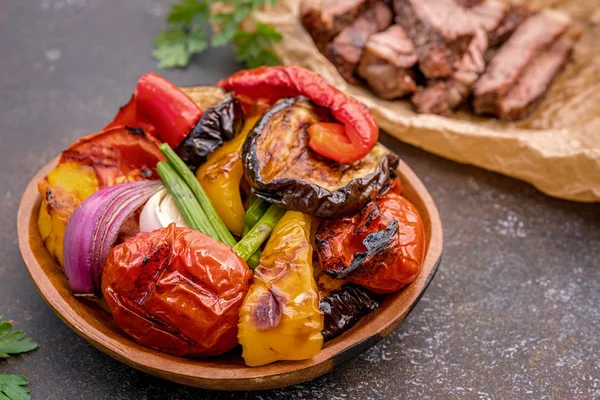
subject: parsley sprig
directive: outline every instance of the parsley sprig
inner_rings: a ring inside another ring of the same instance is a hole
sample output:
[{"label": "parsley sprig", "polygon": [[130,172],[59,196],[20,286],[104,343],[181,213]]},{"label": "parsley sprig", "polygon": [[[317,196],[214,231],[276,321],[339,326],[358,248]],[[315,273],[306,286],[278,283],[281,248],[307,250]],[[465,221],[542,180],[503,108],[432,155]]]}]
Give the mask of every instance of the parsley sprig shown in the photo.
[{"label": "parsley sprig", "polygon": [[[38,344],[26,336],[22,331],[18,330],[12,331],[12,324],[7,321],[3,321],[0,315],[0,359],[9,357],[13,355],[31,351],[37,348]],[[30,382],[22,375],[0,374],[0,400],[30,400],[30,389],[25,386]]]},{"label": "parsley sprig", "polygon": [[22,375],[18,375],[0,374],[0,400],[30,400],[30,389],[24,386],[29,383],[26,377]]},{"label": "parsley sprig", "polygon": [[[241,23],[249,17],[255,9],[272,4],[277,0],[180,0],[173,4],[167,17],[168,28],[155,38],[155,49],[152,54],[159,62],[159,68],[186,67],[189,63],[192,55],[203,51],[208,47],[222,47],[231,42],[235,47],[237,61],[246,63],[251,67],[263,65],[274,65],[281,62],[270,47],[283,38],[272,25],[257,22],[253,31],[248,31],[241,29]],[[209,42],[207,32],[211,26],[217,27],[213,31]]]},{"label": "parsley sprig", "polygon": [[7,321],[2,321],[2,317],[0,315],[0,358],[7,358],[12,354],[17,354],[31,351],[37,348],[38,344],[26,336],[22,331],[18,330],[12,331],[12,324]]}]

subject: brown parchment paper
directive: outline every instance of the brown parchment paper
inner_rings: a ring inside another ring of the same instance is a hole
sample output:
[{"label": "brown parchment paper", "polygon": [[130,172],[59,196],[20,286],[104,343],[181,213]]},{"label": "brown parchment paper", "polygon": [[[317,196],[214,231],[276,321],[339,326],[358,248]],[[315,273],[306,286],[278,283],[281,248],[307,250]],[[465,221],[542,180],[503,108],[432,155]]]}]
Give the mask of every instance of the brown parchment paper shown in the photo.
[{"label": "brown parchment paper", "polygon": [[600,6],[600,0],[528,0],[520,2],[537,8],[546,7],[559,9],[571,15],[575,26],[583,33],[575,49],[573,60],[555,80],[547,94],[528,119],[515,123],[504,123],[494,119],[477,117],[466,111],[459,111],[451,118],[413,113],[408,101],[387,101],[379,99],[366,88],[347,84],[325,57],[320,54],[298,18],[300,0],[280,0],[277,5],[255,14],[256,20],[274,25],[284,38],[274,49],[285,65],[300,65],[321,73],[330,83],[356,97],[370,107],[381,128],[400,140],[455,161],[472,164],[529,182],[546,194],[566,199],[591,202],[600,201]]}]

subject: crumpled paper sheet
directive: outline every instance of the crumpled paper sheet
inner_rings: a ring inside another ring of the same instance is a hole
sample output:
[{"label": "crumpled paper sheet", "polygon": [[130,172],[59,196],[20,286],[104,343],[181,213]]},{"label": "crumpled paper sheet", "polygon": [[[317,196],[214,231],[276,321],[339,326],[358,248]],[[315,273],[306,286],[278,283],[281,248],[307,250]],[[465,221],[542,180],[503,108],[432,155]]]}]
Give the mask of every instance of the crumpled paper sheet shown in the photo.
[{"label": "crumpled paper sheet", "polygon": [[546,194],[565,199],[590,202],[600,201],[600,11],[597,0],[528,0],[520,2],[537,8],[546,7],[559,9],[571,15],[574,25],[584,33],[576,46],[573,60],[555,80],[545,97],[526,120],[508,123],[489,118],[478,117],[466,111],[459,111],[451,118],[432,115],[415,114],[407,100],[387,101],[379,99],[366,88],[347,84],[325,57],[319,53],[310,36],[304,29],[298,17],[300,0],[280,0],[275,6],[255,14],[256,20],[274,25],[283,36],[283,40],[274,49],[285,65],[301,65],[320,73],[333,85],[357,98],[369,106],[381,128],[400,140],[453,160],[478,166],[529,182]]}]

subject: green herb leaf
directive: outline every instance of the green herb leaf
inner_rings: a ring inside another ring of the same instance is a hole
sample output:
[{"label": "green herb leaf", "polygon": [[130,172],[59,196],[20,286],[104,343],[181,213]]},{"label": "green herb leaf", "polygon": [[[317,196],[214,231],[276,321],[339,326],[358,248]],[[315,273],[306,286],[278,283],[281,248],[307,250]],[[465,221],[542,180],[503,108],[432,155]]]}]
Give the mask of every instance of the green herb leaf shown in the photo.
[{"label": "green herb leaf", "polygon": [[[167,18],[168,29],[157,36],[153,55],[159,62],[159,68],[165,68],[184,67],[188,65],[192,54],[204,51],[208,46],[205,34],[205,26],[209,23],[217,27],[213,33],[210,46],[215,47],[222,47],[233,41],[236,48],[236,60],[246,62],[250,67],[279,64],[280,61],[271,49],[272,44],[280,41],[282,37],[273,26],[258,22],[254,31],[247,32],[240,29],[241,22],[252,16],[253,11],[261,7],[275,4],[276,0],[223,0],[219,1],[201,0],[180,0],[173,4]],[[210,15],[210,8],[215,2],[225,6],[225,11]]]},{"label": "green herb leaf", "polygon": [[192,54],[201,52],[206,49],[207,44],[204,32],[204,25],[206,25],[209,19],[209,1],[187,0],[181,0],[177,3],[172,4],[171,9],[167,17],[169,25],[168,29],[159,34],[155,39],[155,49],[152,54],[159,62],[159,68],[169,68],[184,67],[188,65]]},{"label": "green herb leaf", "polygon": [[167,17],[167,21],[171,24],[182,24],[187,25],[191,24],[196,16],[200,15],[204,15],[205,19],[208,18],[209,10],[209,5],[206,1],[190,0],[180,0],[180,2],[172,4],[171,9]]},{"label": "green herb leaf", "polygon": [[219,30],[213,34],[211,41],[211,45],[214,47],[221,47],[227,45],[233,38],[236,32],[238,27],[238,23],[235,18],[234,14],[220,13],[215,15],[211,21],[214,24],[219,26]]},{"label": "green herb leaf", "polygon": [[199,53],[205,50],[208,45],[205,37],[204,30],[203,26],[196,25],[190,32],[188,38],[188,47],[189,53]]},{"label": "green herb leaf", "polygon": [[172,29],[174,30],[164,31],[155,38],[155,43],[156,47],[152,54],[159,62],[159,68],[166,68],[185,67],[189,62],[190,54],[186,46],[187,36],[185,32],[181,29]]},{"label": "green herb leaf", "polygon": [[30,389],[24,386],[29,383],[27,379],[22,375],[14,375],[0,374],[0,400],[30,400]]},{"label": "green herb leaf", "polygon": [[38,344],[33,341],[29,338],[25,337],[25,335],[22,331],[18,330],[11,332],[12,324],[6,321],[2,322],[2,317],[0,317],[0,358],[8,358],[9,355],[22,353],[31,351],[37,348]]},{"label": "green herb leaf", "polygon": [[273,26],[262,23],[257,23],[255,31],[251,32],[245,31],[239,31],[235,34],[233,39],[236,46],[236,59],[241,62],[245,62],[252,68],[262,65],[276,65],[280,63],[280,60],[270,48],[271,45],[283,39],[280,33],[276,31]]}]

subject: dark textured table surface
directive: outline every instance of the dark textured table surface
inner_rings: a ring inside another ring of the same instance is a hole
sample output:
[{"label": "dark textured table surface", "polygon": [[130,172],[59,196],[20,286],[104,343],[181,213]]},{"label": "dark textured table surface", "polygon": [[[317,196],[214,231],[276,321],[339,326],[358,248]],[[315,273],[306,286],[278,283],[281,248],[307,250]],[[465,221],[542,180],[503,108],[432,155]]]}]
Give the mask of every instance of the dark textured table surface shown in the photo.
[{"label": "dark textured table surface", "polygon": [[[444,223],[445,247],[443,263],[429,290],[405,322],[385,340],[350,363],[317,380],[282,390],[252,393],[219,393],[184,387],[136,371],[95,350],[56,317],[34,288],[21,260],[16,237],[16,214],[22,192],[32,175],[71,142],[102,127],[130,95],[138,76],[157,67],[150,56],[153,36],[162,29],[168,0],[0,0],[0,245],[0,312],[40,343],[39,350],[0,362],[0,373],[23,373],[30,379],[33,399],[243,399],[430,399],[583,399],[600,397],[600,205],[580,204],[548,198],[528,185],[484,170],[447,161],[383,136],[382,141],[400,154],[424,181],[438,205]],[[238,69],[230,48],[203,53],[188,70],[160,72],[179,85],[208,84]]]}]

